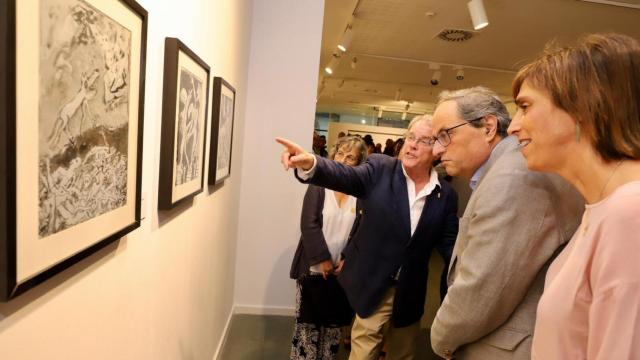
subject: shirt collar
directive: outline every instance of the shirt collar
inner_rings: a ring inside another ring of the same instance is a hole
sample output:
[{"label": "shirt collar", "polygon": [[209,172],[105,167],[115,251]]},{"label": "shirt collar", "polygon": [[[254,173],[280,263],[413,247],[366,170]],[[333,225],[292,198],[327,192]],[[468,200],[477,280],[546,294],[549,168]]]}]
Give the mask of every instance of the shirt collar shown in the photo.
[{"label": "shirt collar", "polygon": [[478,168],[471,178],[469,182],[469,185],[472,190],[476,190],[479,180],[482,176],[484,174],[487,161],[486,161],[480,166],[482,167]]},{"label": "shirt collar", "polygon": [[502,139],[497,144],[492,150],[490,155],[487,159],[478,170],[474,173],[469,182],[469,184],[472,190],[474,190],[477,188],[479,181],[485,173],[487,164],[496,151],[498,149],[505,145],[507,142]]},{"label": "shirt collar", "polygon": [[[421,191],[419,194],[416,194],[416,198],[420,194],[426,193],[424,195],[429,195],[437,187],[441,187],[438,177],[438,173],[433,166],[430,171],[430,177],[429,181]],[[401,167],[404,175],[408,183],[414,184],[414,182],[408,175],[405,169],[403,164],[401,162]]]}]

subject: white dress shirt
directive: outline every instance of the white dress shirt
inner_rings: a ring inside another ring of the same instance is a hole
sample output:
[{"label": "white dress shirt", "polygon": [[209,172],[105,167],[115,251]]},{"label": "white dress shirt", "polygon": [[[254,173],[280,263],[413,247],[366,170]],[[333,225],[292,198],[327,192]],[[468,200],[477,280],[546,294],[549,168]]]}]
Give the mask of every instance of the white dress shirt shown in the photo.
[{"label": "white dress shirt", "polygon": [[404,168],[404,166],[401,167],[406,178],[408,196],[410,211],[411,235],[414,233],[421,215],[426,202],[426,198],[435,190],[436,186],[440,186],[437,173],[434,168],[431,169],[429,182],[426,184],[420,192],[416,194],[415,189],[415,182],[409,177]]}]

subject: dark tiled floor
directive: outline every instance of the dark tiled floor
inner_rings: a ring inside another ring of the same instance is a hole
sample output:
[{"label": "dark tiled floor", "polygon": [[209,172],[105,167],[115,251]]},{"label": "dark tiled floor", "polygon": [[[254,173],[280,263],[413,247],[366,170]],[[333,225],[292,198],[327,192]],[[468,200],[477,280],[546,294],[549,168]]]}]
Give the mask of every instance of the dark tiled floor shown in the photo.
[{"label": "dark tiled floor", "polygon": [[[251,315],[239,314],[232,317],[228,336],[218,360],[285,360],[289,358],[290,348],[290,343],[294,321],[294,317],[266,315]],[[431,360],[440,359],[431,352],[428,342],[428,334],[426,329],[422,329],[419,346],[416,352],[416,360]],[[342,346],[338,355],[338,360],[347,360],[348,354]]]},{"label": "dark tiled floor", "polygon": [[[265,315],[252,315],[238,314],[233,316],[230,326],[228,335],[218,360],[285,360],[289,358],[290,344],[294,322],[294,317]],[[440,275],[444,268],[442,258],[435,253],[431,258],[429,269],[428,289],[424,315],[421,322],[421,332],[415,360],[440,360],[431,350],[427,328],[430,327],[440,302],[439,295],[439,289]],[[338,355],[338,360],[347,360],[348,354],[342,347]]]}]

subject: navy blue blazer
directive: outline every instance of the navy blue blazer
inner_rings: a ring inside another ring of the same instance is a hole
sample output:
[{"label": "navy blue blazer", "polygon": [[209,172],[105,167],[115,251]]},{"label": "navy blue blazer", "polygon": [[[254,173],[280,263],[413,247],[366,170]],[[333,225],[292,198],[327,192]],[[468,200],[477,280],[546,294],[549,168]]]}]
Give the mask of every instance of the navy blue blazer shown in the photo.
[{"label": "navy blue blazer", "polygon": [[[392,316],[393,326],[400,327],[411,325],[422,318],[427,287],[428,263],[432,251],[435,247],[444,258],[446,265],[444,271],[446,273],[458,230],[457,205],[457,193],[444,181],[427,197],[425,205],[413,236],[411,232],[407,184],[400,161],[385,155],[371,154],[365,163],[352,167],[317,156],[314,176],[305,182],[296,175],[300,181],[328,188],[358,197],[361,208],[357,226],[352,233],[352,237],[344,251],[345,261],[342,273],[338,277],[352,306],[359,316],[365,318],[373,314],[380,305],[385,293],[390,286],[396,285]],[[401,267],[397,283],[394,278]]]}]

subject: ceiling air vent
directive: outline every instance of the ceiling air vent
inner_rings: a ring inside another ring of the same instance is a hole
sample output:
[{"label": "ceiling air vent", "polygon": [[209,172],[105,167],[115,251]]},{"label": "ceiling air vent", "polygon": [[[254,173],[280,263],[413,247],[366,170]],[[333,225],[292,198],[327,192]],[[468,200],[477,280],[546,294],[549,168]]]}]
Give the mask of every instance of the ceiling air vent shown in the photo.
[{"label": "ceiling air vent", "polygon": [[458,29],[443,29],[443,30],[436,35],[436,36],[442,40],[452,42],[461,42],[469,40],[473,37],[473,33],[471,31]]}]

